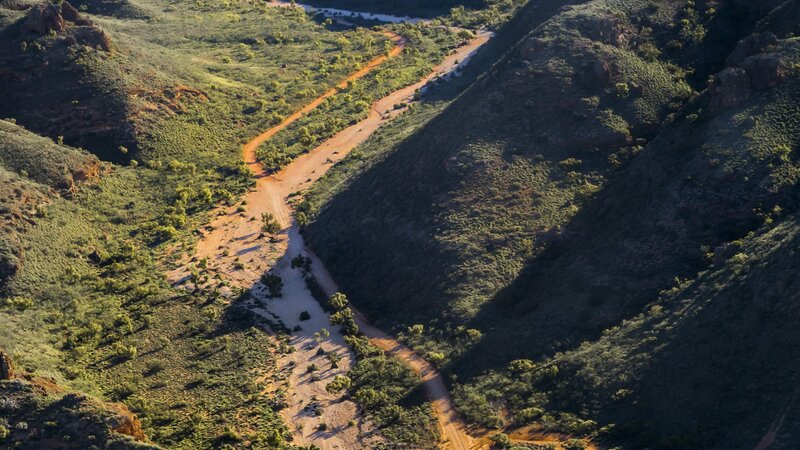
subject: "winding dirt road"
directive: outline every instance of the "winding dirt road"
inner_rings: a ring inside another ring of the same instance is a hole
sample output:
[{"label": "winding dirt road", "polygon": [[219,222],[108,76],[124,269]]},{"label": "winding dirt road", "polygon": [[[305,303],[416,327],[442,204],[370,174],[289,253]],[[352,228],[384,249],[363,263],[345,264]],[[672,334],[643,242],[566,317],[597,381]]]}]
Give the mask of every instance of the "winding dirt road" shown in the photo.
[{"label": "winding dirt road", "polygon": [[[292,218],[291,199],[315,182],[333,165],[366,139],[384,123],[400,112],[395,105],[412,100],[416,91],[436,77],[456,71],[481,46],[490,39],[491,33],[483,32],[451,54],[428,75],[414,84],[393,92],[372,105],[367,118],[343,130],[308,153],[298,157],[278,173],[268,174],[256,158],[256,148],[346,86],[349,81],[361,78],[390,58],[400,55],[406,43],[404,38],[394,33],[384,32],[396,46],[386,55],[376,58],[310,103],[243,146],[243,158],[256,180],[256,187],[246,195],[244,212],[233,207],[222,209],[198,241],[193,259],[187,256],[168,276],[175,285],[187,282],[192,262],[205,257],[208,261],[208,271],[241,287],[248,288],[264,306],[255,310],[267,318],[279,320],[294,332],[290,343],[295,350],[283,358],[281,365],[289,374],[285,386],[287,406],[282,412],[287,423],[294,424],[294,443],[301,445],[313,444],[323,449],[363,448],[377,442],[379,437],[371,423],[348,424],[358,414],[356,405],[326,392],[324,387],[335,375],[345,373],[354,363],[354,356],[338,332],[331,330],[329,339],[318,344],[314,334],[329,326],[328,317],[307,289],[299,270],[291,268],[290,259],[302,252],[313,258],[312,270],[328,296],[339,290],[320,260],[305,245]],[[425,389],[432,402],[445,440],[444,447],[460,450],[469,450],[474,442],[466,432],[464,423],[457,415],[443,379],[433,366],[397,341],[369,324],[363,315],[354,310],[360,328],[373,344],[399,358],[420,375]],[[258,279],[270,269],[281,277],[284,283],[282,298],[270,299]],[[261,233],[261,213],[271,213],[284,230],[269,240]],[[329,364],[317,353],[320,346],[327,353],[335,352],[342,358],[337,367],[310,372],[309,363],[324,367]],[[311,320],[299,320],[300,312],[309,312]]]}]

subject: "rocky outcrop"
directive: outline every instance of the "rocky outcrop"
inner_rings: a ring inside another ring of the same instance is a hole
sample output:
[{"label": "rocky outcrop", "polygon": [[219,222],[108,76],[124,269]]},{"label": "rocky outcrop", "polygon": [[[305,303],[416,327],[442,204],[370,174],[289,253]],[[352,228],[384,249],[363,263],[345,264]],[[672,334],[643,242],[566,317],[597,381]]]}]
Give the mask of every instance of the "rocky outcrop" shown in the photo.
[{"label": "rocky outcrop", "polygon": [[0,350],[0,380],[7,380],[11,379],[14,375],[14,370],[12,361],[4,351]]},{"label": "rocky outcrop", "polygon": [[732,108],[740,104],[749,98],[751,93],[749,77],[744,69],[736,67],[730,67],[725,69],[715,76],[710,90],[711,96],[711,109],[715,111]]},{"label": "rocky outcrop", "polygon": [[775,35],[771,33],[761,33],[749,37],[741,41],[726,61],[728,67],[716,75],[713,79],[709,89],[711,98],[709,107],[713,113],[738,106],[751,97],[753,92],[774,87],[782,81],[784,75],[780,55],[775,53],[763,53],[778,42]]},{"label": "rocky outcrop", "polygon": [[111,415],[106,418],[105,422],[113,432],[130,436],[139,441],[146,441],[146,437],[142,428],[141,423],[137,416],[130,411],[125,405],[117,403],[108,403],[104,405],[106,409]]},{"label": "rocky outcrop", "polygon": [[22,28],[23,32],[43,34],[51,31],[60,32],[66,29],[66,23],[61,13],[61,6],[50,3],[45,3],[31,7]]},{"label": "rocky outcrop", "polygon": [[72,29],[70,35],[66,38],[68,45],[73,45],[78,44],[102,50],[107,52],[111,50],[111,39],[103,30],[95,26],[83,26]]},{"label": "rocky outcrop", "polygon": [[749,57],[763,52],[773,45],[777,44],[777,38],[772,32],[766,32],[752,35],[740,41],[736,48],[726,60],[726,65],[731,66],[739,66]]},{"label": "rocky outcrop", "polygon": [[[6,353],[0,350],[0,396],[16,406],[12,409],[6,410],[0,420],[12,424],[24,422],[25,428],[14,428],[8,442],[13,442],[14,448],[103,448],[123,450],[159,450],[158,446],[150,445],[138,417],[123,404],[103,402],[81,393],[68,393],[51,378],[41,377],[26,373],[15,374],[11,360]],[[52,447],[49,440],[61,441],[66,442],[69,438],[69,445]],[[51,423],[57,423],[58,427],[52,427]]]},{"label": "rocky outcrop", "polygon": [[755,90],[760,90],[773,87],[779,83],[784,78],[779,55],[773,54],[760,54],[751,56],[744,60],[742,66],[746,72],[749,78],[750,86]]},{"label": "rocky outcrop", "polygon": [[69,3],[65,1],[59,5],[48,3],[36,5],[30,8],[22,27],[23,32],[42,34],[52,32],[59,33],[69,31],[64,38],[68,45],[80,44],[105,51],[111,51],[111,38],[101,29],[94,25],[92,21],[83,15]]}]

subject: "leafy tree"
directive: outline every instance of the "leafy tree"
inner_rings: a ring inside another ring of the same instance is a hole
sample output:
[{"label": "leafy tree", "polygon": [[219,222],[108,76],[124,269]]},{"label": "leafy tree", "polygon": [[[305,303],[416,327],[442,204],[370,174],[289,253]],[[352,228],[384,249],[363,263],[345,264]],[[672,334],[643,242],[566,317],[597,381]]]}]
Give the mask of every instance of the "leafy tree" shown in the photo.
[{"label": "leafy tree", "polygon": [[496,433],[490,436],[490,440],[492,441],[492,446],[496,448],[505,449],[511,447],[512,443],[511,439],[507,434],[503,433]]},{"label": "leafy tree", "polygon": [[340,355],[334,351],[333,351],[326,353],[326,358],[330,362],[331,366],[331,370],[332,369],[338,368],[338,364],[341,360],[342,359]]},{"label": "leafy tree", "polygon": [[511,362],[508,367],[511,372],[518,373],[523,373],[532,371],[536,365],[533,361],[526,359],[519,359]]},{"label": "leafy tree", "polygon": [[330,303],[333,307],[333,308],[337,310],[341,310],[345,308],[348,303],[348,299],[342,292],[338,292],[330,297]]},{"label": "leafy tree", "polygon": [[330,337],[330,332],[325,328],[323,328],[319,331],[314,333],[314,337],[315,341],[319,344]]},{"label": "leafy tree", "polygon": [[269,292],[270,297],[282,297],[282,292],[283,282],[280,276],[271,272],[262,275],[261,281],[267,288]]},{"label": "leafy tree", "polygon": [[278,233],[281,229],[280,225],[271,213],[262,213],[261,217],[262,223],[262,229],[265,233],[274,234]]}]

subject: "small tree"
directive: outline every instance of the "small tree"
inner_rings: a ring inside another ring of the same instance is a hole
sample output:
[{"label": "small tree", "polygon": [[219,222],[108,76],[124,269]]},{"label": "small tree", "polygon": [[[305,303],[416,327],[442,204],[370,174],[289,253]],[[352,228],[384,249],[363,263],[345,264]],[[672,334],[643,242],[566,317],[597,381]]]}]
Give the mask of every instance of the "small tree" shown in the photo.
[{"label": "small tree", "polygon": [[281,277],[271,272],[270,272],[262,276],[261,281],[267,288],[269,292],[270,297],[282,297],[282,292],[283,282]]},{"label": "small tree", "polygon": [[307,226],[309,222],[309,220],[307,216],[304,212],[300,211],[295,214],[295,218],[299,227],[303,228]]},{"label": "small tree", "polygon": [[345,308],[348,303],[348,299],[342,292],[338,292],[330,297],[330,303],[333,308],[337,310],[341,310]]},{"label": "small tree", "polygon": [[262,213],[261,217],[262,221],[262,229],[265,233],[274,234],[278,233],[281,229],[280,225],[271,213]]},{"label": "small tree", "polygon": [[496,433],[489,437],[492,442],[492,446],[496,448],[505,449],[511,447],[512,442],[508,435],[504,433]]},{"label": "small tree", "polygon": [[326,328],[323,328],[319,331],[314,333],[314,337],[315,341],[319,344],[330,337],[330,333]]},{"label": "small tree", "polygon": [[345,376],[337,375],[331,382],[326,385],[326,391],[332,394],[338,393],[342,391],[350,388],[351,384],[351,379]]},{"label": "small tree", "polygon": [[340,362],[342,358],[339,354],[334,351],[331,351],[326,354],[326,359],[330,362],[331,366],[331,370],[332,369],[338,368],[338,362]]}]

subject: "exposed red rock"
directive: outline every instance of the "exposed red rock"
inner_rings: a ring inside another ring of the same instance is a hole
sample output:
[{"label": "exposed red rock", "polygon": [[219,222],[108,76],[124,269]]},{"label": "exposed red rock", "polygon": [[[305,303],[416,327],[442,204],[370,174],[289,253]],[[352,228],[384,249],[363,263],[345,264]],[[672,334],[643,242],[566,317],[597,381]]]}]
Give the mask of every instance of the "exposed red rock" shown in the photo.
[{"label": "exposed red rock", "polygon": [[143,431],[141,423],[137,416],[128,409],[125,405],[118,403],[105,403],[105,409],[114,414],[105,420],[111,430],[117,433],[128,435],[139,441],[147,441],[146,437]]}]

